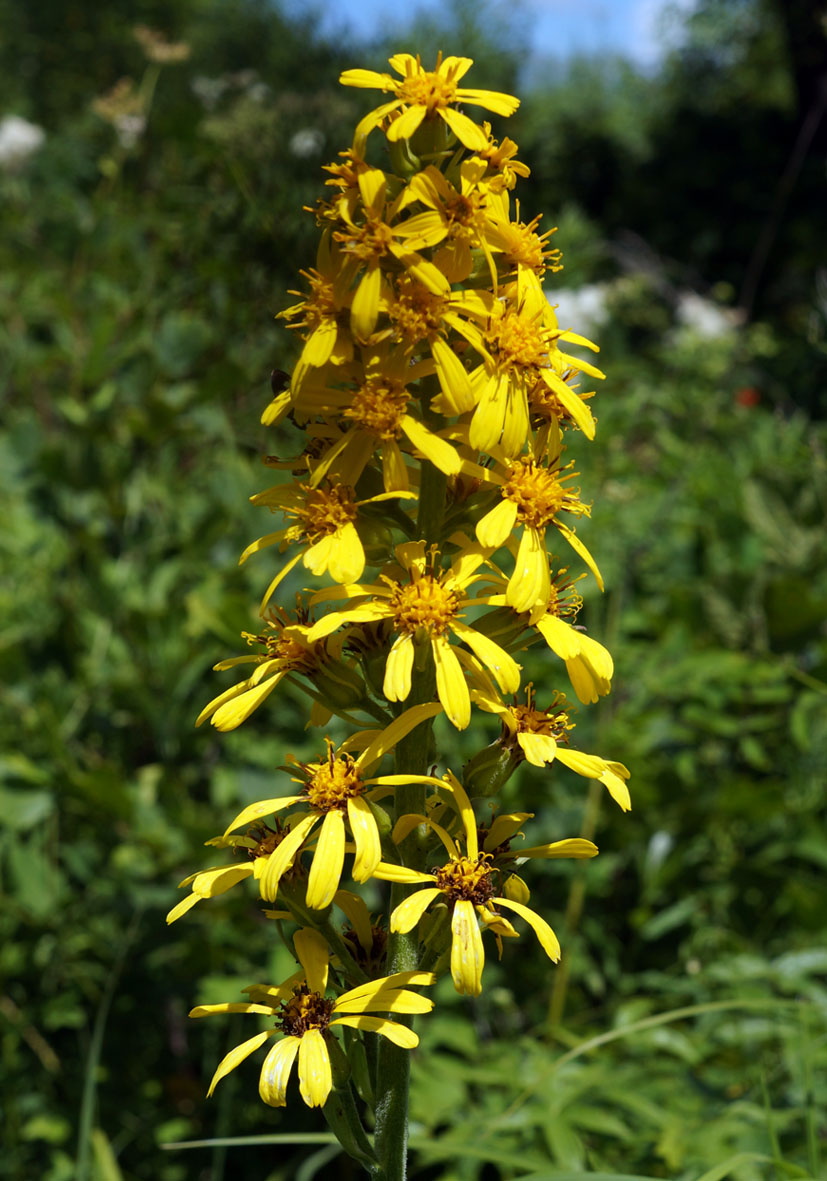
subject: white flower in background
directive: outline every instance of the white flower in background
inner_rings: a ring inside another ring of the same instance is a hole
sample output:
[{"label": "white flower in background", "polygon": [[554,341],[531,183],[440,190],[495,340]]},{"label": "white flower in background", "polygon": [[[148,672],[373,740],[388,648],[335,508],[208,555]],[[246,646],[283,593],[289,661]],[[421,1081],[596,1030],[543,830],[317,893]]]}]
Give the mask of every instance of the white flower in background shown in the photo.
[{"label": "white flower in background", "polygon": [[213,110],[216,106],[228,88],[228,84],[225,79],[219,77],[215,78],[199,75],[194,78],[190,83],[192,91],[207,110]]},{"label": "white flower in background", "polygon": [[321,153],[325,140],[324,134],[317,128],[302,128],[295,133],[289,141],[289,149],[294,156],[302,159],[317,156]]},{"label": "white flower in background", "polygon": [[6,115],[0,121],[0,167],[13,169],[21,165],[26,159],[40,148],[45,139],[45,133],[42,128],[21,117],[14,115]]},{"label": "white flower in background", "polygon": [[679,294],[676,309],[676,317],[679,327],[706,339],[720,338],[731,333],[738,327],[740,320],[738,312],[734,309],[728,309],[691,291],[684,291]]},{"label": "white flower in background", "polygon": [[587,336],[603,325],[610,318],[606,306],[607,284],[589,284],[578,288],[565,288],[545,293],[551,305],[556,308],[557,321],[561,329],[574,329]]},{"label": "white flower in background", "polygon": [[131,149],[136,144],[143,134],[146,128],[146,117],[142,114],[124,114],[116,116],[114,122],[119,141],[124,148]]}]

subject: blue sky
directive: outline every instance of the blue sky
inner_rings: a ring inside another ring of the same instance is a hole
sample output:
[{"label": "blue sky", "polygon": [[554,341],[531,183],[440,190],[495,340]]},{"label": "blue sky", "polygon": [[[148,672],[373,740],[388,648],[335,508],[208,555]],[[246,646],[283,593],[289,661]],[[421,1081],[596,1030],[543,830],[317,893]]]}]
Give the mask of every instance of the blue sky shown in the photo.
[{"label": "blue sky", "polygon": [[[657,63],[669,28],[669,11],[691,9],[693,0],[499,0],[500,11],[507,12],[518,31],[531,30],[529,39],[540,57],[550,54],[564,58],[575,54],[622,53],[644,67]],[[334,34],[346,31],[356,38],[367,38],[377,33],[388,35],[405,29],[415,12],[437,13],[445,0],[320,0],[293,0],[288,6],[294,11],[321,12],[322,30]]]}]

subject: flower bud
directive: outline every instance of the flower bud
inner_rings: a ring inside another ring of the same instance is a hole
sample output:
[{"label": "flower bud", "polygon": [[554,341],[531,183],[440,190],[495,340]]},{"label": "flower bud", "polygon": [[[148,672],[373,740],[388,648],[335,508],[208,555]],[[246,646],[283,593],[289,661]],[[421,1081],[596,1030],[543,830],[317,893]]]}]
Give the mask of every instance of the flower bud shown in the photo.
[{"label": "flower bud", "polygon": [[325,661],[319,669],[314,670],[311,676],[313,683],[328,703],[338,708],[349,708],[360,704],[367,696],[367,688],[363,679],[357,671],[348,664]]},{"label": "flower bud", "polygon": [[518,753],[505,747],[498,741],[478,752],[463,768],[463,782],[470,796],[488,796],[496,794],[512,775],[521,761]]},{"label": "flower bud", "polygon": [[511,874],[506,880],[503,887],[503,893],[505,898],[509,900],[520,904],[527,905],[530,900],[530,892],[524,880],[515,874]]}]

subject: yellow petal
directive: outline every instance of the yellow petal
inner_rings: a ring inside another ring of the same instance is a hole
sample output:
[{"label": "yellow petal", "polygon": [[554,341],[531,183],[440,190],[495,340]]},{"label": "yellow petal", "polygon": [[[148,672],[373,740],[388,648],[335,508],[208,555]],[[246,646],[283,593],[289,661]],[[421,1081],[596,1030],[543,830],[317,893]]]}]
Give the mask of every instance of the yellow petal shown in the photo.
[{"label": "yellow petal", "polygon": [[482,129],[463,113],[453,108],[447,107],[439,110],[440,115],[462,144],[470,150],[476,152],[485,151],[488,146],[488,138]]},{"label": "yellow petal", "polygon": [[351,307],[351,330],[356,340],[366,340],[375,329],[379,313],[381,290],[381,270],[377,264],[366,271],[355,293]]},{"label": "yellow petal", "polygon": [[374,871],[373,877],[383,880],[407,884],[426,882],[430,883],[435,880],[433,875],[424,873],[381,861]]},{"label": "yellow petal", "polygon": [[322,1033],[317,1029],[310,1029],[300,1039],[298,1067],[301,1096],[309,1107],[324,1106],[332,1088],[332,1075],[329,1054]]},{"label": "yellow petal", "polygon": [[263,614],[271,597],[279,585],[297,564],[303,555],[304,550],[300,549],[287,563],[277,575],[273,579],[267,589],[260,605],[260,613]]},{"label": "yellow petal", "polygon": [[336,321],[331,318],[325,318],[313,330],[305,343],[302,353],[302,361],[312,367],[317,368],[325,365],[329,360],[338,336],[338,329]]},{"label": "yellow petal", "polygon": [[306,898],[307,905],[314,909],[324,909],[331,903],[340,883],[344,864],[345,839],[344,815],[336,808],[326,813],[322,824],[308,879]]},{"label": "yellow petal", "polygon": [[[469,859],[474,860],[478,857],[478,840],[477,825],[470,799],[465,789],[454,774],[449,770],[446,776],[453,796],[459,810],[466,838],[467,855]],[[434,824],[435,829],[440,827]]]},{"label": "yellow petal", "polygon": [[397,973],[359,985],[343,994],[336,1003],[357,997],[370,998],[378,991],[384,991],[390,988],[406,987],[410,985],[433,985],[436,980],[435,974],[417,969]]},{"label": "yellow petal", "polygon": [[572,659],[580,653],[581,635],[567,623],[555,616],[545,613],[534,625],[543,637],[551,650],[562,659],[567,661]]},{"label": "yellow petal", "polygon": [[452,626],[456,635],[468,645],[490,673],[494,676],[501,691],[505,693],[513,693],[518,690],[520,683],[520,665],[499,645],[488,637],[464,624],[456,622]]},{"label": "yellow petal", "polygon": [[544,543],[544,536],[535,528],[525,525],[515,561],[515,569],[509,581],[506,592],[506,601],[516,613],[529,610],[538,603],[548,603],[550,592],[550,579],[548,565],[548,557]]},{"label": "yellow petal", "polygon": [[267,698],[288,671],[282,668],[273,676],[243,693],[226,702],[215,711],[211,719],[212,725],[222,732],[227,732],[236,728],[248,718]]},{"label": "yellow petal", "polygon": [[557,751],[557,745],[553,737],[535,733],[526,732],[517,734],[517,740],[528,762],[536,766],[542,766],[553,761]]},{"label": "yellow petal", "polygon": [[373,936],[370,913],[363,899],[358,895],[349,891],[339,889],[334,897],[334,902],[346,915],[361,945],[365,951],[370,952],[373,944]]},{"label": "yellow petal", "polygon": [[547,859],[568,858],[581,859],[590,858],[597,855],[599,851],[596,845],[589,840],[582,838],[569,838],[545,845],[520,849],[517,855],[521,858],[530,857]]},{"label": "yellow petal", "polygon": [[431,343],[431,351],[435,362],[436,372],[443,394],[451,414],[459,415],[473,408],[475,400],[469,377],[459,357],[443,338],[437,337]]},{"label": "yellow petal", "polygon": [[383,485],[387,493],[394,492],[407,493],[409,489],[409,480],[408,469],[401,451],[395,440],[386,440],[382,446],[382,465]]},{"label": "yellow petal", "polygon": [[221,1061],[213,1076],[207,1093],[208,1097],[212,1096],[218,1082],[275,1034],[272,1030],[256,1035],[237,1046],[226,1055]]},{"label": "yellow petal", "polygon": [[274,1107],[286,1106],[286,1093],[290,1074],[302,1039],[290,1035],[276,1043],[268,1053],[262,1066],[259,1082],[259,1095],[265,1103]]},{"label": "yellow petal", "polygon": [[275,901],[281,876],[289,868],[319,818],[314,814],[303,816],[295,825],[267,859],[259,880],[261,896],[266,901]]},{"label": "yellow petal", "polygon": [[400,421],[402,429],[413,446],[438,469],[448,475],[457,475],[462,467],[460,456],[452,445],[432,432],[416,419],[409,415],[404,415]]},{"label": "yellow petal", "polygon": [[420,890],[411,895],[396,907],[391,916],[390,923],[390,928],[392,932],[406,933],[412,930],[420,920],[428,906],[443,892],[439,889],[434,887]]},{"label": "yellow petal", "polygon": [[409,107],[391,123],[387,130],[387,139],[391,142],[396,142],[402,139],[409,139],[416,131],[424,119],[427,109],[424,105],[417,104]]},{"label": "yellow petal", "polygon": [[481,991],[481,979],[484,962],[484,954],[480,929],[476,913],[472,901],[461,899],[455,902],[452,921],[451,972],[455,988],[459,993],[477,996]]},{"label": "yellow petal", "polygon": [[443,706],[447,717],[457,729],[465,729],[470,721],[470,698],[467,684],[462,668],[452,647],[444,636],[434,636],[431,642],[436,670],[436,682],[439,699]]},{"label": "yellow petal", "polygon": [[498,504],[481,518],[475,529],[477,539],[482,546],[494,548],[498,548],[504,544],[514,530],[517,521],[518,507],[514,501],[504,497]]},{"label": "yellow petal", "polygon": [[498,897],[493,900],[498,904],[512,910],[525,920],[533,929],[543,949],[553,962],[557,962],[560,957],[560,946],[556,936],[550,926],[538,915],[527,907],[517,902],[502,897]]},{"label": "yellow petal", "polygon": [[331,1020],[330,1025],[345,1025],[378,1033],[386,1037],[395,1044],[403,1048],[411,1049],[419,1045],[419,1039],[416,1033],[407,1027],[386,1019],[371,1016],[362,1015],[358,1016],[347,1016]]},{"label": "yellow petal", "polygon": [[594,559],[586,547],[573,531],[559,521],[555,523],[560,532],[569,543],[575,551],[585,562],[594,576],[601,591],[605,590],[602,577]]},{"label": "yellow petal", "polygon": [[404,634],[397,637],[387,657],[383,687],[383,692],[388,701],[402,701],[407,699],[411,689],[411,678],[414,656],[414,644],[411,635]]},{"label": "yellow petal", "polygon": [[170,910],[166,917],[166,922],[168,925],[174,922],[190,910],[197,902],[201,900],[201,896],[196,894],[191,893]]},{"label": "yellow petal", "polygon": [[328,569],[331,578],[337,583],[353,583],[359,580],[365,568],[365,555],[361,540],[353,522],[347,522],[335,535],[336,544],[331,556]]},{"label": "yellow petal", "polygon": [[403,738],[424,721],[442,712],[441,704],[431,702],[411,707],[406,710],[375,737],[364,749],[358,760],[359,767],[367,774],[383,755],[387,753]]},{"label": "yellow petal", "polygon": [[480,105],[491,111],[504,117],[508,117],[516,111],[520,104],[519,99],[506,93],[474,88],[463,88],[457,91],[457,100],[474,105]]},{"label": "yellow petal", "polygon": [[367,996],[345,1000],[341,998],[336,1002],[334,1010],[337,1015],[367,1012],[390,1012],[408,1014],[419,1014],[429,1012],[434,1008],[434,1002],[428,998],[407,989],[383,989]]},{"label": "yellow petal", "polygon": [[196,1006],[189,1013],[190,1018],[199,1018],[220,1013],[221,1014],[232,1013],[259,1014],[271,1017],[276,1013],[272,1006],[251,1002],[228,1002]]},{"label": "yellow petal", "polygon": [[295,795],[275,798],[257,802],[247,806],[236,816],[225,831],[224,836],[228,836],[234,829],[246,826],[266,815],[273,814],[299,801],[302,797]]},{"label": "yellow petal", "polygon": [[356,853],[352,870],[353,879],[359,883],[368,880],[381,860],[381,841],[375,816],[365,798],[354,797],[347,800],[348,817],[355,844]]},{"label": "yellow petal", "polygon": [[329,954],[326,940],[316,931],[309,928],[302,928],[294,934],[293,941],[297,956],[302,967],[310,990],[323,995],[327,986],[329,962]]},{"label": "yellow petal", "polygon": [[354,68],[343,71],[338,79],[341,85],[363,88],[386,90],[391,88],[392,80],[389,75],[362,68]]}]

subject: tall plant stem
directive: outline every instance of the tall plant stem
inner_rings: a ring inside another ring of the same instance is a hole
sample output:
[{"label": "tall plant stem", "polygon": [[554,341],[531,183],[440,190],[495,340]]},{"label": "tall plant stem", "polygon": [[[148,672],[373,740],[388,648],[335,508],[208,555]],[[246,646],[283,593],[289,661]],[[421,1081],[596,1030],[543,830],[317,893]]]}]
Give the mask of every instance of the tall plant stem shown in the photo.
[{"label": "tall plant stem", "polygon": [[[404,1181],[407,1171],[407,1153],[410,1053],[382,1037],[378,1048],[377,1067],[375,1152],[380,1164],[370,1173],[375,1181]],[[420,536],[428,544],[439,543],[444,513],[445,497],[445,477],[427,461],[422,468],[418,523]],[[432,720],[427,720],[397,745],[394,764],[397,773],[426,774],[428,767]],[[419,966],[419,939],[415,930],[408,933],[390,933],[388,941],[387,974],[413,970]],[[399,786],[395,793],[395,818],[407,814],[423,813],[425,805],[425,786],[418,783]],[[414,672],[410,694],[406,707],[433,700],[434,674],[430,664],[425,668]],[[413,832],[402,844],[400,849],[405,863],[419,869],[421,840]],[[411,892],[410,886],[394,884],[391,893],[390,912]]]},{"label": "tall plant stem", "polygon": [[[568,990],[571,966],[571,952],[563,954],[555,979],[550,999],[547,1024],[549,1036],[554,1037],[554,1031],[562,1022]],[[587,879],[583,870],[579,869],[570,887],[564,918],[563,927],[568,942],[572,944],[578,928],[585,900]],[[590,783],[580,834],[583,839],[592,840],[596,832],[604,789],[599,781],[593,779]],[[613,648],[618,629],[621,597],[621,591],[617,590],[608,596],[606,635],[608,644]],[[599,746],[602,750],[602,741],[608,729],[612,711],[611,703],[607,702],[603,706],[598,723]]]}]

